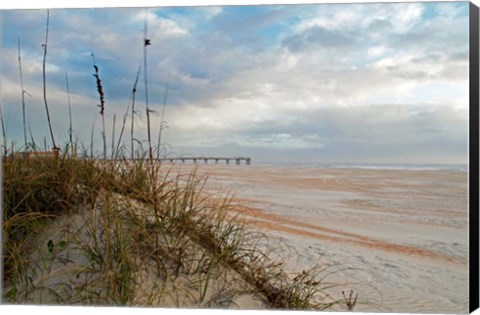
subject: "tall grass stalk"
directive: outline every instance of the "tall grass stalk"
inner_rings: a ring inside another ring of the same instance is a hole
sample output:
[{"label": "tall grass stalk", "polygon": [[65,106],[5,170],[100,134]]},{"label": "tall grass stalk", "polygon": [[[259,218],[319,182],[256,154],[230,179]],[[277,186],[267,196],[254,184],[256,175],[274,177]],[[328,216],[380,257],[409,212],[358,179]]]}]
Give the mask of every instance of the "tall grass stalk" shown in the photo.
[{"label": "tall grass stalk", "polygon": [[90,159],[93,159],[94,157],[93,145],[94,143],[94,134],[97,118],[97,116],[95,116],[93,121],[91,129],[90,142]]},{"label": "tall grass stalk", "polygon": [[68,131],[69,135],[69,143],[71,151],[72,157],[74,153],[73,142],[73,132],[72,115],[71,106],[70,93],[69,84],[68,73],[66,69],[65,72],[65,77],[67,96],[68,103],[69,121],[69,127]]},{"label": "tall grass stalk", "polygon": [[31,131],[31,127],[28,123],[29,135],[30,135],[31,147],[34,152],[38,150],[37,145],[33,136],[32,129]]},{"label": "tall grass stalk", "polygon": [[22,112],[23,121],[24,139],[24,148],[25,152],[28,148],[27,135],[26,118],[26,114],[25,95],[27,93],[25,89],[24,88],[24,84],[22,67],[21,56],[21,50],[20,37],[18,40],[18,54],[19,72],[21,87],[21,92]]},{"label": "tall grass stalk", "polygon": [[[134,88],[132,92],[129,100],[127,106],[127,108],[124,115],[123,116],[122,124],[122,128],[121,128],[117,144],[115,151],[115,158],[117,158],[119,154],[120,147],[125,127],[129,112],[131,104],[133,101],[134,95],[133,97],[134,92],[136,89],[135,85]],[[132,153],[133,151],[133,138],[132,140]],[[138,79],[138,74],[137,77]]]},{"label": "tall grass stalk", "polygon": [[151,111],[149,108],[148,90],[148,86],[147,77],[148,77],[147,70],[148,70],[147,63],[147,46],[151,45],[151,40],[147,38],[148,29],[148,25],[147,20],[148,16],[145,17],[144,36],[144,75],[145,97],[146,108],[147,126],[147,133],[149,148],[149,157],[151,162],[153,163],[153,155],[151,139],[150,113]]},{"label": "tall grass stalk", "polygon": [[115,155],[115,130],[116,118],[116,114],[113,115],[112,133],[112,138],[111,155],[111,159],[114,159]]},{"label": "tall grass stalk", "polygon": [[[4,216],[4,209],[2,199],[3,201],[3,189],[0,189],[0,227],[1,231],[0,232],[0,250],[1,254],[0,261],[0,291],[3,295],[4,281],[4,261],[5,257],[4,253],[4,244],[6,244],[4,238],[6,234],[4,228],[3,220]],[[3,163],[4,157],[0,155],[0,187],[3,187]],[[3,296],[0,296],[0,303],[3,303]],[[2,38],[0,34],[0,43]],[[3,117],[2,119],[2,128],[3,126]],[[0,18],[0,22],[2,22],[1,17]],[[0,92],[1,90],[1,83],[0,85]],[[2,116],[4,115],[0,112]],[[1,65],[0,68],[1,71]],[[1,111],[1,105],[0,108]]]},{"label": "tall grass stalk", "polygon": [[100,103],[98,106],[100,109],[100,113],[102,120],[102,127],[103,149],[103,157],[105,161],[107,158],[107,146],[106,139],[105,120],[104,113],[105,107],[104,94],[102,85],[101,80],[99,76],[99,69],[97,65],[96,64],[95,58],[93,53],[91,53],[91,54],[93,61],[93,65],[95,72],[93,75],[95,77],[97,86],[97,91],[99,95]]},{"label": "tall grass stalk", "polygon": [[161,117],[161,121],[159,129],[158,139],[157,148],[157,160],[160,158],[161,144],[162,133],[164,128],[164,124],[166,104],[168,96],[169,87],[169,83],[168,80],[165,89],[162,107]]},{"label": "tall grass stalk", "polygon": [[[0,122],[2,127],[3,145],[3,153],[6,157],[7,151],[7,142],[3,116],[2,97],[0,97]],[[0,95],[4,95],[2,93],[2,77],[0,74]],[[0,62],[0,73],[3,73],[3,62]],[[4,43],[3,42],[3,32],[0,32],[0,42]],[[3,24],[3,18],[1,13],[0,16],[0,24]],[[1,175],[0,178],[1,180]]]},{"label": "tall grass stalk", "polygon": [[47,99],[46,84],[46,61],[48,44],[49,26],[49,10],[47,10],[46,31],[45,42],[42,46],[44,51],[43,58],[42,68],[43,88],[43,97],[47,116],[47,120],[53,147],[52,149],[54,150],[58,150],[59,149],[56,145],[53,133],[50,117]]},{"label": "tall grass stalk", "polygon": [[6,133],[4,119],[4,115],[3,110],[1,96],[0,98],[0,121],[2,129],[3,143],[3,152],[4,156],[6,156],[8,152],[8,148],[7,145],[8,141]]},{"label": "tall grass stalk", "polygon": [[134,136],[134,120],[136,112],[135,111],[135,97],[137,89],[137,86],[140,74],[141,69],[141,65],[139,65],[136,76],[134,84],[132,90],[132,96],[131,117],[131,158],[132,162],[134,161],[135,157]]}]

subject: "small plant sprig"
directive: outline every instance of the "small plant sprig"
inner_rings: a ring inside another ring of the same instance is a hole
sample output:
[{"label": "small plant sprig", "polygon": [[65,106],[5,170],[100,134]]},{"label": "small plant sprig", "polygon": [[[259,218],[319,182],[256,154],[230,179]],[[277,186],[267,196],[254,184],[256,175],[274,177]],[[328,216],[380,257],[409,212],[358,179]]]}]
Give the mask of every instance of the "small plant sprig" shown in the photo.
[{"label": "small plant sprig", "polygon": [[96,64],[95,58],[93,53],[91,53],[91,54],[93,61],[93,66],[96,72],[92,75],[96,78],[97,89],[99,96],[100,100],[100,104],[96,106],[100,107],[100,114],[102,118],[102,128],[103,148],[103,156],[105,161],[107,158],[106,140],[105,123],[104,113],[105,107],[104,94],[102,85],[101,80],[99,76],[99,69],[97,65]]},{"label": "small plant sprig", "polygon": [[347,298],[344,291],[342,291],[342,294],[344,298],[344,300],[348,310],[351,311],[352,311],[356,304],[358,296],[358,294],[357,292],[354,298],[353,295],[353,290],[351,290],[349,295],[348,298],[347,300]]}]

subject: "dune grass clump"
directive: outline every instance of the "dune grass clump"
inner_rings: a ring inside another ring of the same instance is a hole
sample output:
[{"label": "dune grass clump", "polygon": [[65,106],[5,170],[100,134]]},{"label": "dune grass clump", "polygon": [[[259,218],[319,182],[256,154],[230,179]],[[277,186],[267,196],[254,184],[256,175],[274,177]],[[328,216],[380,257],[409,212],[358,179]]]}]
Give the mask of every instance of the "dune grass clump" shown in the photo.
[{"label": "dune grass clump", "polygon": [[99,188],[101,175],[91,161],[71,159],[39,158],[30,159],[16,155],[3,159],[3,225],[5,258],[4,263],[4,277],[7,282],[11,279],[11,272],[15,266],[15,261],[10,252],[16,249],[22,250],[26,240],[26,236],[36,232],[38,227],[46,223],[48,219],[73,211],[81,204],[94,203],[96,192]]},{"label": "dune grass clump", "polygon": [[[231,197],[211,195],[204,190],[206,179],[195,174],[176,173],[160,164],[150,163],[150,159],[104,161],[69,155],[44,158],[28,158],[16,154],[4,158],[3,168],[4,180],[3,256],[4,260],[4,301],[12,303],[152,306],[169,307],[223,307],[299,309],[347,309],[342,300],[331,298],[326,292],[317,269],[293,274],[283,269],[283,262],[269,253],[263,245],[269,239],[262,233],[250,231],[239,213],[232,210],[235,205]],[[249,302],[245,306],[239,297],[246,297]]]}]

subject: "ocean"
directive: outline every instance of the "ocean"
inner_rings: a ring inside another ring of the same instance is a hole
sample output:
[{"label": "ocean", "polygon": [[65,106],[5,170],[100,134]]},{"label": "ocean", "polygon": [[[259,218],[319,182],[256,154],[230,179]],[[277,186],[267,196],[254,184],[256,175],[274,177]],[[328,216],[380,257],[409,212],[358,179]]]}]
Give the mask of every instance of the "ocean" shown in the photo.
[{"label": "ocean", "polygon": [[316,163],[283,162],[256,162],[252,159],[252,165],[259,166],[285,168],[316,168],[339,169],[367,169],[390,170],[429,170],[433,171],[438,170],[463,171],[468,171],[469,167],[468,164],[409,164],[379,163],[323,163],[325,162]]}]

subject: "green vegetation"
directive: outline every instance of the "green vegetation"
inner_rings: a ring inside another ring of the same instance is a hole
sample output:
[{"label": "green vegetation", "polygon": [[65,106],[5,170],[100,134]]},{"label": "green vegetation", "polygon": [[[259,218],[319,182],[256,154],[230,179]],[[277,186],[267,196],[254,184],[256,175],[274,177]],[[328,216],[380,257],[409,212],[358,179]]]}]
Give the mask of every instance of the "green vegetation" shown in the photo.
[{"label": "green vegetation", "polygon": [[173,307],[232,307],[255,308],[322,309],[344,310],[353,308],[342,299],[334,300],[325,290],[333,285],[324,279],[327,271],[318,268],[291,275],[282,268],[283,262],[266,249],[268,239],[265,235],[249,230],[241,217],[232,215],[234,204],[229,196],[212,196],[203,190],[206,179],[194,174],[175,173],[164,165],[151,163],[148,158],[132,162],[128,160],[106,161],[86,158],[87,154],[83,156],[30,157],[14,154],[4,158],[3,165],[4,210],[3,227],[4,288],[3,295],[5,302],[12,303],[152,306]]}]

